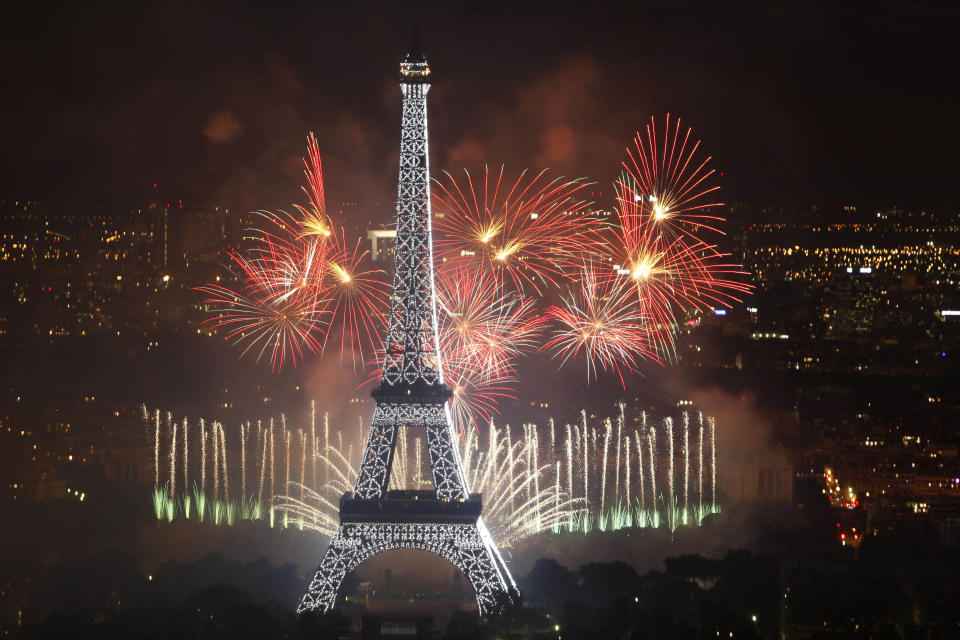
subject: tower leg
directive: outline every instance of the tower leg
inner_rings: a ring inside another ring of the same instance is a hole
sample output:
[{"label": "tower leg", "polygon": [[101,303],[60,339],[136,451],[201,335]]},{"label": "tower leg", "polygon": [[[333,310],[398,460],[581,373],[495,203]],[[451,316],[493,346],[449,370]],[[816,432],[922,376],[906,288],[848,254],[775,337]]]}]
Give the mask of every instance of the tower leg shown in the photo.
[{"label": "tower leg", "polygon": [[376,404],[367,441],[355,486],[355,496],[370,499],[385,497],[386,490],[392,464],[397,433],[397,406],[388,404]]},{"label": "tower leg", "polygon": [[438,499],[456,500],[467,498],[467,485],[462,463],[459,459],[459,452],[453,441],[451,422],[444,405],[437,405],[428,414],[425,421],[427,442],[434,483]]}]

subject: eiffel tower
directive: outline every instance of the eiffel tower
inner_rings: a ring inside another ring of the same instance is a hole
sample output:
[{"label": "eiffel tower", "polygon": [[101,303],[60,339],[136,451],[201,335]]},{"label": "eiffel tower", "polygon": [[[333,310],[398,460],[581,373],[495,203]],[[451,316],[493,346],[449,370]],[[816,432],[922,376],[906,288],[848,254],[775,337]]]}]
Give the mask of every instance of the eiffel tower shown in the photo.
[{"label": "eiffel tower", "polygon": [[[481,616],[495,614],[507,604],[516,601],[520,594],[481,517],[481,495],[470,493],[454,435],[448,402],[453,394],[444,381],[438,343],[432,244],[426,98],[430,85],[430,68],[418,45],[415,32],[413,48],[400,65],[400,85],[403,97],[395,266],[382,376],[379,387],[372,392],[376,405],[355,488],[340,499],[340,524],[297,611],[332,609],[344,576],[369,558],[391,549],[417,549],[435,553],[457,567],[472,583]],[[435,490],[387,490],[398,432],[399,427],[425,429]]]}]

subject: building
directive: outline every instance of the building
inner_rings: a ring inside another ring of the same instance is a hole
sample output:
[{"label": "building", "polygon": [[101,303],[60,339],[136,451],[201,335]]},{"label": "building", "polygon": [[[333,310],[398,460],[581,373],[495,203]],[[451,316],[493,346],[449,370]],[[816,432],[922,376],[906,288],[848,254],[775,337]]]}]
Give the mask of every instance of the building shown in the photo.
[{"label": "building", "polygon": [[776,447],[748,460],[724,462],[720,467],[720,482],[722,494],[725,501],[742,502],[754,504],[774,503],[789,504],[793,502],[794,486],[794,472],[793,465],[783,447]]},{"label": "building", "polygon": [[848,266],[835,274],[832,290],[830,313],[832,317],[828,334],[845,336],[868,335],[874,330],[876,306],[875,279],[874,269],[869,266]]}]

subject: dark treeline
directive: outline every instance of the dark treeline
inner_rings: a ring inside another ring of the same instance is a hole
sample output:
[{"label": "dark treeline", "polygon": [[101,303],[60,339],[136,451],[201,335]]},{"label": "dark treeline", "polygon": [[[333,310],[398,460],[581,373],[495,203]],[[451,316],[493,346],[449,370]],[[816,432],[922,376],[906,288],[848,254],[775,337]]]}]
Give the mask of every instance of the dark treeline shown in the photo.
[{"label": "dark treeline", "polygon": [[[860,549],[764,555],[732,550],[718,560],[692,554],[666,559],[664,569],[638,574],[627,562],[590,563],[573,570],[552,559],[541,559],[520,581],[525,603],[496,620],[478,620],[474,611],[455,614],[441,637],[452,638],[754,638],[803,637],[810,638],[953,638],[960,627],[960,615],[954,607],[960,588],[957,551],[934,552],[906,544],[868,538]],[[6,629],[13,638],[361,638],[345,614],[297,616],[292,609],[304,584],[293,565],[274,566],[266,561],[236,562],[214,553],[192,563],[166,561],[149,576],[126,554],[104,552],[53,566],[35,578],[28,603],[19,614],[19,623]]]}]

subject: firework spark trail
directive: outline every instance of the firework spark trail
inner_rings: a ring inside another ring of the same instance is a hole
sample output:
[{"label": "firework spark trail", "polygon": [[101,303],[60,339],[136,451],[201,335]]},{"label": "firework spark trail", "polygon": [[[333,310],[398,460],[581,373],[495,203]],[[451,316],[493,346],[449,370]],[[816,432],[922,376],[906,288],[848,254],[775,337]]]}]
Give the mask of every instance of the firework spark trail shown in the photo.
[{"label": "firework spark trail", "polygon": [[486,465],[484,468],[484,472],[481,477],[479,486],[477,491],[481,493],[483,492],[487,479],[490,475],[495,461],[495,457],[494,453],[498,450],[498,432],[491,421],[488,433],[488,443]]},{"label": "firework spark trail", "polygon": [[[536,458],[536,433],[531,424],[523,424],[524,440],[534,444],[526,448],[526,459],[525,457],[526,467],[525,471],[529,476],[538,465]],[[533,498],[534,493],[534,487],[528,485],[527,492],[527,499]],[[536,478],[534,480],[536,484]]]},{"label": "firework spark trail", "polygon": [[323,535],[332,537],[336,532],[339,525],[339,519],[331,514],[336,514],[337,507],[331,503],[321,494],[308,487],[298,487],[304,497],[298,499],[288,495],[280,496],[276,508],[292,515],[296,521],[300,522],[304,529],[315,531]]},{"label": "firework spark trail", "polygon": [[628,257],[614,258],[631,265],[630,277],[616,280],[621,283],[633,282],[633,291],[649,331],[650,350],[657,355],[650,360],[661,361],[675,361],[675,338],[680,322],[692,311],[707,313],[715,307],[728,307],[739,298],[727,293],[728,289],[743,293],[750,290],[750,286],[721,278],[721,273],[742,274],[735,266],[718,263],[724,256],[705,243],[693,244],[679,239],[667,242],[662,236],[657,236],[646,246],[627,251]]},{"label": "firework spark trail", "polygon": [[601,514],[606,512],[605,506],[606,492],[607,465],[610,438],[612,429],[609,419],[605,420],[605,430],[603,442],[603,461],[601,473]]},{"label": "firework spark trail", "polygon": [[172,420],[172,416],[168,412],[168,425],[171,436],[171,441],[169,457],[170,469],[170,497],[172,501],[175,497],[176,481],[176,457],[177,435],[177,426],[176,422]]},{"label": "firework spark trail", "polygon": [[268,440],[266,431],[261,431],[260,436],[262,443],[262,454],[260,468],[260,478],[258,496],[258,502],[263,505],[263,499],[265,480],[265,476],[267,460],[267,452]]},{"label": "firework spark trail", "polygon": [[[324,443],[323,444],[323,455],[325,460],[328,454],[330,445],[329,434],[329,414],[326,410],[324,413],[323,430]],[[326,465],[324,473],[325,477],[324,480],[325,484],[329,483],[330,478],[329,475],[330,472],[329,465]]]},{"label": "firework spark trail", "polygon": [[285,444],[285,471],[284,492],[289,491],[288,487],[290,486],[290,462],[291,440],[291,432],[285,429],[284,428]]},{"label": "firework spark trail", "polygon": [[638,431],[636,429],[634,432],[635,445],[637,450],[637,475],[639,479],[639,498],[641,510],[641,514],[646,509],[645,496],[645,482],[643,466],[643,460],[644,456],[642,446],[642,441]]},{"label": "firework spark trail", "polygon": [[[508,452],[508,468],[511,474],[513,474],[514,468],[514,449],[512,441],[512,435],[510,426],[508,423],[505,427],[507,452]],[[510,499],[510,508],[513,509],[515,508],[513,496],[511,492]]]},{"label": "firework spark trail", "polygon": [[301,215],[299,225],[301,229],[300,233],[301,237],[316,236],[327,239],[331,234],[332,225],[326,213],[325,198],[321,158],[314,134],[311,132],[308,136],[308,158],[303,158],[304,174],[307,184],[301,187],[307,198],[307,206],[294,205]]},{"label": "firework spark trail", "polygon": [[686,519],[688,511],[689,477],[690,470],[689,457],[689,412],[683,411],[683,453],[684,463],[683,486],[683,509],[684,519]]},{"label": "firework spark trail", "polygon": [[249,429],[249,421],[246,426],[246,430],[243,423],[241,423],[240,428],[241,456],[241,494],[245,500],[247,495],[246,484],[246,439]]},{"label": "firework spark trail", "polygon": [[436,181],[433,197],[437,214],[433,224],[439,231],[434,244],[437,254],[448,261],[466,262],[482,271],[496,273],[501,282],[509,282],[518,292],[528,288],[539,294],[545,286],[555,286],[564,277],[563,266],[582,251],[592,241],[581,213],[587,205],[582,199],[587,183],[581,180],[547,179],[545,170],[529,179],[525,170],[511,186],[504,186],[504,171],[502,167],[492,182],[489,170],[485,170],[480,198],[470,173],[465,171],[464,182],[459,184],[452,175],[445,172],[445,179]]},{"label": "firework spark trail", "polygon": [[588,449],[587,440],[588,436],[587,429],[587,420],[585,411],[581,411],[583,423],[583,471],[584,499],[587,510],[587,514],[589,517],[589,474]]},{"label": "firework spark trail", "polygon": [[465,441],[463,464],[464,469],[468,469],[471,468],[471,464],[473,453],[478,443],[476,441],[477,436],[476,432],[471,434],[466,434],[463,438]]},{"label": "firework spark trail", "polygon": [[536,530],[539,531],[543,528],[542,524],[541,501],[541,493],[539,480],[541,471],[541,467],[539,459],[539,438],[535,425],[531,425],[531,429],[533,444],[533,449],[531,453],[531,458],[534,462],[533,478],[534,482],[533,495],[536,501],[535,505],[536,515]]},{"label": "firework spark trail", "polygon": [[625,463],[624,467],[625,479],[625,500],[627,505],[630,505],[630,501],[631,497],[630,492],[631,487],[630,480],[630,436],[626,435],[624,439],[624,457]]},{"label": "firework spark trail", "polygon": [[183,458],[184,462],[183,467],[183,483],[184,491],[186,491],[189,484],[188,480],[189,474],[189,451],[188,428],[188,422],[185,417],[182,424],[183,438]]},{"label": "firework spark trail", "polygon": [[311,455],[312,479],[312,486],[314,490],[318,489],[318,471],[317,467],[318,463],[318,459],[316,455],[317,447],[317,440],[315,424],[316,418],[316,412],[315,401],[311,399],[310,417],[311,451],[315,455]]},{"label": "firework spark trail", "polygon": [[300,475],[299,485],[301,490],[300,493],[300,500],[302,501],[304,497],[304,488],[306,485],[306,469],[307,459],[306,455],[307,447],[307,441],[306,436],[302,429],[299,430],[301,452]]},{"label": "firework spark trail", "polygon": [[398,458],[399,463],[398,468],[398,475],[396,488],[401,489],[407,488],[406,484],[409,477],[408,462],[408,449],[409,427],[403,426],[398,428],[398,442],[400,450]]},{"label": "firework spark trail", "polygon": [[[364,425],[362,417],[358,416],[358,431],[359,437],[358,442],[362,445],[360,446],[365,446],[369,435],[364,433]],[[362,451],[360,456],[362,460]]]},{"label": "firework spark trail", "polygon": [[550,451],[551,457],[555,456],[556,451],[555,448],[555,427],[554,420],[551,416],[548,420],[550,435]]},{"label": "firework spark trail", "polygon": [[711,471],[711,486],[712,510],[716,511],[717,496],[716,487],[716,450],[715,427],[715,423],[714,418],[711,416],[707,418],[710,434]]},{"label": "firework spark trail", "polygon": [[397,429],[396,442],[388,488],[393,490],[406,488],[404,482],[407,476],[406,463],[406,450],[407,440],[406,427],[400,425]]},{"label": "firework spark trail", "polygon": [[270,449],[269,456],[269,467],[270,471],[269,484],[270,491],[269,496],[269,502],[270,506],[269,511],[271,515],[271,523],[274,510],[274,505],[275,487],[274,483],[275,473],[275,454],[274,431],[274,422],[271,417],[269,424],[269,428],[268,432],[269,436],[269,445]]},{"label": "firework spark trail", "polygon": [[703,471],[704,457],[704,429],[703,416],[702,412],[698,412],[699,433],[698,448],[698,513],[702,513],[703,503],[703,487],[704,475]]},{"label": "firework spark trail", "polygon": [[555,499],[554,508],[557,509],[559,508],[559,504],[561,493],[560,483],[561,467],[559,461],[555,466]]},{"label": "firework spark trail", "polygon": [[415,456],[415,472],[413,478],[416,490],[420,488],[422,482],[421,467],[422,462],[421,457],[421,439],[416,437],[414,442]]},{"label": "firework spark trail", "polygon": [[674,483],[675,478],[674,473],[674,439],[673,422],[672,418],[668,417],[664,420],[666,432],[668,464],[668,498],[666,508],[669,523],[672,528],[674,526],[675,518]]},{"label": "firework spark trail", "polygon": [[222,424],[217,423],[217,427],[219,432],[219,441],[221,449],[221,459],[223,467],[222,475],[224,496],[225,503],[229,503],[229,486],[228,463],[225,435]]},{"label": "firework spark trail", "polygon": [[201,449],[201,494],[206,495],[206,477],[207,455],[207,436],[205,420],[201,418],[200,423]]},{"label": "firework spark trail", "polygon": [[[311,450],[311,456],[313,461],[314,466],[318,466],[320,463],[319,461],[323,459],[323,455],[319,449],[319,445]],[[314,488],[315,491],[319,491],[324,490],[327,485],[320,486],[318,483]]]},{"label": "firework spark trail", "polygon": [[615,496],[614,505],[620,505],[620,475],[621,453],[622,432],[624,424],[624,405],[622,402],[617,404],[619,409],[617,420],[616,462],[615,465]]},{"label": "firework spark trail", "polygon": [[160,432],[161,428],[160,415],[159,409],[155,411],[155,427],[154,450],[155,489],[155,490],[159,490],[160,462]]},{"label": "firework spark trail", "polygon": [[[567,422],[566,427],[567,432],[566,445],[567,471],[568,489],[568,494],[572,497],[574,494],[573,459],[572,441],[571,434],[571,425]],[[569,527],[572,528],[572,515],[569,523]]]},{"label": "firework spark trail", "polygon": [[650,426],[648,433],[650,483],[652,502],[652,512],[655,518],[658,511],[657,505],[656,470],[656,460],[655,456],[656,446],[656,429]]},{"label": "firework spark trail", "polygon": [[283,491],[284,495],[288,491],[287,486],[289,485],[291,476],[290,466],[291,462],[291,456],[290,452],[292,437],[292,429],[288,427],[285,413],[281,413],[282,432],[286,447],[284,466],[285,468],[284,474],[285,480],[283,487]]},{"label": "firework spark trail", "polygon": [[324,466],[330,472],[331,482],[318,491],[302,485],[292,487],[302,496],[298,499],[293,497],[292,491],[277,497],[277,508],[287,514],[293,515],[294,519],[300,522],[303,528],[319,532],[331,537],[339,526],[338,503],[324,495],[340,495],[353,488],[356,480],[356,470],[338,448],[330,447],[329,456],[317,454]]},{"label": "firework spark trail", "polygon": [[213,497],[215,501],[219,494],[219,452],[218,439],[219,435],[216,421],[211,423],[211,428],[210,435],[213,452],[212,468],[213,472]]}]

